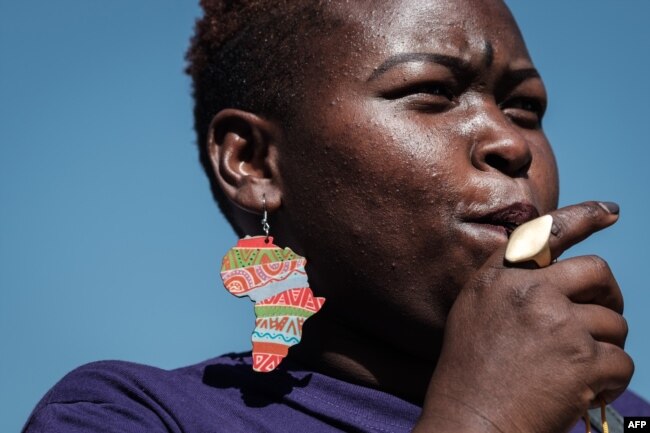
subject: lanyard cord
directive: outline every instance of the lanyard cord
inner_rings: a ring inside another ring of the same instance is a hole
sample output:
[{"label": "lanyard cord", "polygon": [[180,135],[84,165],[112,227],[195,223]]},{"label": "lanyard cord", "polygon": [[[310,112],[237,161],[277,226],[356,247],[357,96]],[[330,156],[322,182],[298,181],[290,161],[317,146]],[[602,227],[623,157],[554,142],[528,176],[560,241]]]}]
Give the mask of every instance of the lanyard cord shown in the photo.
[{"label": "lanyard cord", "polygon": [[[606,416],[606,403],[604,399],[601,399],[601,415],[602,433],[609,433],[609,429]],[[586,427],[586,433],[592,433],[591,424],[589,416],[587,411],[583,416]]]},{"label": "lanyard cord", "polygon": [[602,399],[601,402],[601,420],[603,429],[603,433],[609,433],[608,422],[607,424],[606,413],[606,403],[604,399]]}]

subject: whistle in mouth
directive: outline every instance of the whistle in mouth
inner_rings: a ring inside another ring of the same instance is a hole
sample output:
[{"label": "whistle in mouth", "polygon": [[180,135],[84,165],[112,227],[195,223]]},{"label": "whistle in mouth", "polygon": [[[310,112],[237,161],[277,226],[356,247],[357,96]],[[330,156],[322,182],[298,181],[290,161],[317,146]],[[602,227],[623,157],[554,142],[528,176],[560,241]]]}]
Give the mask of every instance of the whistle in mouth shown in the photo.
[{"label": "whistle in mouth", "polygon": [[505,259],[511,263],[520,263],[530,261],[534,261],[540,268],[545,267],[551,264],[552,260],[549,242],[553,220],[552,215],[545,215],[522,224],[512,232],[507,245],[505,255]]}]

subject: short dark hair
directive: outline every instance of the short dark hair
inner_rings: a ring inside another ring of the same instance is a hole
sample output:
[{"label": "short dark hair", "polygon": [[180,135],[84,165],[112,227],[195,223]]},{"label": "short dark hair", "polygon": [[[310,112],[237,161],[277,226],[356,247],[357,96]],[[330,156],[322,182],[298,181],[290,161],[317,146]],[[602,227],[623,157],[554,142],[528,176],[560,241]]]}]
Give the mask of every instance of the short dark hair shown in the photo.
[{"label": "short dark hair", "polygon": [[222,108],[237,108],[280,120],[291,113],[291,104],[301,92],[299,74],[306,59],[298,57],[299,47],[311,30],[318,29],[323,22],[321,0],[199,0],[205,14],[197,20],[190,47],[186,56],[188,63],[186,70],[193,80],[194,117],[200,161],[210,181],[212,193],[221,211],[238,234],[243,235],[232,216],[232,207],[215,180],[206,146],[208,131],[211,120]]}]

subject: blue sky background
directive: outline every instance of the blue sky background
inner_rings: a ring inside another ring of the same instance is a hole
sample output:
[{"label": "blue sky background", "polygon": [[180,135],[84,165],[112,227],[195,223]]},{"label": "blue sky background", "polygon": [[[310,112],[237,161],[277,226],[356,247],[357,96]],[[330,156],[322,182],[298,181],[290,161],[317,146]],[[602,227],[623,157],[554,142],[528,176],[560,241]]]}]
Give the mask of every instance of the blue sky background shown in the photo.
[{"label": "blue sky background", "polygon": [[[218,275],[221,256],[236,240],[211,201],[208,187],[195,157],[188,78],[183,73],[183,57],[198,7],[190,0],[32,1],[0,0],[0,432],[18,431],[36,402],[62,375],[78,365],[98,359],[123,359],[172,369],[229,351],[247,350],[253,315],[249,304],[225,293]],[[558,156],[562,179],[562,205],[590,199],[619,201],[623,213],[618,225],[571,250],[571,255],[597,253],[608,259],[626,295],[626,314],[631,330],[627,345],[638,366],[631,387],[650,398],[650,292],[647,287],[649,194],[650,179],[649,100],[650,2],[641,0],[511,1],[511,5],[550,93],[550,109],[544,125]]]}]

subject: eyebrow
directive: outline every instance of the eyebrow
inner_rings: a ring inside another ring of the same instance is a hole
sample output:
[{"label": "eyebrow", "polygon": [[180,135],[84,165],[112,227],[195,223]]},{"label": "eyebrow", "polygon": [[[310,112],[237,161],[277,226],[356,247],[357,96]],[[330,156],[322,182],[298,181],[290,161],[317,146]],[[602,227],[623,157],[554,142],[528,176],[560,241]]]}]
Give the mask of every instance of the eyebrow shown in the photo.
[{"label": "eyebrow", "polygon": [[[449,68],[457,75],[468,75],[475,71],[469,62],[457,57],[433,53],[403,53],[392,56],[385,61],[377,68],[373,72],[367,80],[369,82],[374,80],[391,69],[401,64],[413,62],[423,62],[440,64]],[[530,78],[541,78],[539,72],[534,68],[522,68],[508,71],[506,74],[510,83],[518,84]],[[488,46],[487,61],[490,61],[490,51],[491,46]]]},{"label": "eyebrow", "polygon": [[541,78],[539,72],[534,68],[524,68],[522,69],[511,70],[506,73],[508,80],[509,81],[514,84],[518,84],[528,79],[533,78]]},{"label": "eyebrow", "polygon": [[393,68],[401,64],[413,62],[423,62],[439,64],[447,67],[457,74],[466,74],[473,69],[468,62],[460,58],[446,55],[431,53],[402,53],[390,57],[375,69],[367,81],[372,81]]}]

